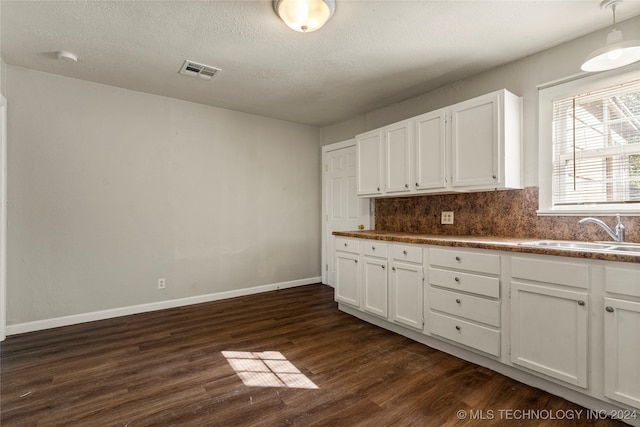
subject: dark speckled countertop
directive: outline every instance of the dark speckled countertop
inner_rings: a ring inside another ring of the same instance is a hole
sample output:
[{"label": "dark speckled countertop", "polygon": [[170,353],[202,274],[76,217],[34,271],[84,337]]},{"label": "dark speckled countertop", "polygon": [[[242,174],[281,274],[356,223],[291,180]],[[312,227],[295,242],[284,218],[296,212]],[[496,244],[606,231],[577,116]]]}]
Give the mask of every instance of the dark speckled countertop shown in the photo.
[{"label": "dark speckled countertop", "polygon": [[405,243],[437,245],[442,246],[476,248],[517,252],[594,259],[622,262],[640,263],[640,255],[607,252],[594,250],[580,250],[544,247],[519,246],[519,243],[530,241],[547,240],[543,239],[510,238],[506,237],[485,237],[429,234],[370,230],[363,231],[347,231],[333,232],[333,235],[347,237]]}]

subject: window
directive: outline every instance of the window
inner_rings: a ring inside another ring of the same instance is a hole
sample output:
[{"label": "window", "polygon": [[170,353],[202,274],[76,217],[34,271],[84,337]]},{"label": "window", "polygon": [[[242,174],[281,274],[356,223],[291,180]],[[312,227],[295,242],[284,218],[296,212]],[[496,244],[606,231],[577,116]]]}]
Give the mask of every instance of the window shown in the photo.
[{"label": "window", "polygon": [[624,74],[612,77],[598,75],[540,90],[540,214],[610,214],[618,212],[629,214],[640,213],[640,74],[635,71],[635,75]]}]

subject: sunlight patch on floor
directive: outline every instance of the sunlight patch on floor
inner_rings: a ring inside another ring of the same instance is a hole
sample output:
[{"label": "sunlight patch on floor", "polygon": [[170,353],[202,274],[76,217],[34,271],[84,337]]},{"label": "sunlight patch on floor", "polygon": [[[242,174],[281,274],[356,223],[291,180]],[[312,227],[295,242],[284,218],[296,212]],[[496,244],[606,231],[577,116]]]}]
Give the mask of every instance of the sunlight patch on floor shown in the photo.
[{"label": "sunlight patch on floor", "polygon": [[279,387],[313,389],[319,388],[312,381],[303,374],[279,352],[272,351],[260,352],[251,352],[223,351],[222,353],[230,365],[236,372],[246,386],[269,387]]}]

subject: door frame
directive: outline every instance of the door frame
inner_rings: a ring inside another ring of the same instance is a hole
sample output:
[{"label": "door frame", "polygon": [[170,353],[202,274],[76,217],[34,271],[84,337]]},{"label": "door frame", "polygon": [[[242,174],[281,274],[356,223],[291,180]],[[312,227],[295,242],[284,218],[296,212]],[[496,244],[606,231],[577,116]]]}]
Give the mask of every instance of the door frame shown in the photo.
[{"label": "door frame", "polygon": [[4,340],[6,336],[5,332],[6,322],[6,270],[7,262],[6,250],[7,246],[6,242],[7,238],[7,144],[7,102],[4,96],[0,93],[0,341]]}]

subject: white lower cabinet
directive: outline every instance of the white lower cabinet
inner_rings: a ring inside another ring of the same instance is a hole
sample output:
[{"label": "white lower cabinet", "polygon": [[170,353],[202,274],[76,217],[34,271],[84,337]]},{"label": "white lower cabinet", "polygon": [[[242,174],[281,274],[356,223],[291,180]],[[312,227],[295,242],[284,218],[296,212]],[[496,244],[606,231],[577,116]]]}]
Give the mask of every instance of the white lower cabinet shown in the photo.
[{"label": "white lower cabinet", "polygon": [[605,364],[604,368],[605,378],[605,396],[609,398],[640,409],[640,302],[635,302],[610,298],[605,298],[605,349],[604,356]]},{"label": "white lower cabinet", "polygon": [[359,257],[358,253],[359,242],[353,239],[335,238],[336,257],[335,261],[336,275],[336,281],[335,300],[356,307],[360,307],[359,264],[358,265]]},{"label": "white lower cabinet", "polygon": [[[515,364],[582,388],[587,388],[588,340],[589,294],[583,289],[561,285],[564,281],[562,276],[566,275],[571,278],[573,284],[588,287],[588,283],[576,279],[582,276],[587,277],[588,265],[579,263],[558,262],[543,258],[527,258],[513,257],[511,265],[513,279],[511,283],[511,361]],[[554,281],[542,283],[545,279]]]},{"label": "white lower cabinet", "polygon": [[423,283],[422,248],[417,246],[401,245],[393,245],[391,265],[391,297],[392,304],[391,317],[393,321],[413,328],[422,330],[423,326]]},{"label": "white lower cabinet", "polygon": [[604,297],[604,395],[611,399],[631,406],[640,410],[640,267],[634,269],[628,268],[621,268],[618,265],[605,269],[605,289],[608,295],[615,295],[615,297]]},{"label": "white lower cabinet", "polygon": [[387,250],[387,245],[379,243],[362,242],[362,266],[363,270],[362,275],[364,298],[362,307],[364,311],[386,318],[388,317],[388,297]]},{"label": "white lower cabinet", "polygon": [[500,293],[500,255],[459,249],[430,249],[429,264],[429,329],[430,333],[497,357],[501,354],[501,316]]}]

